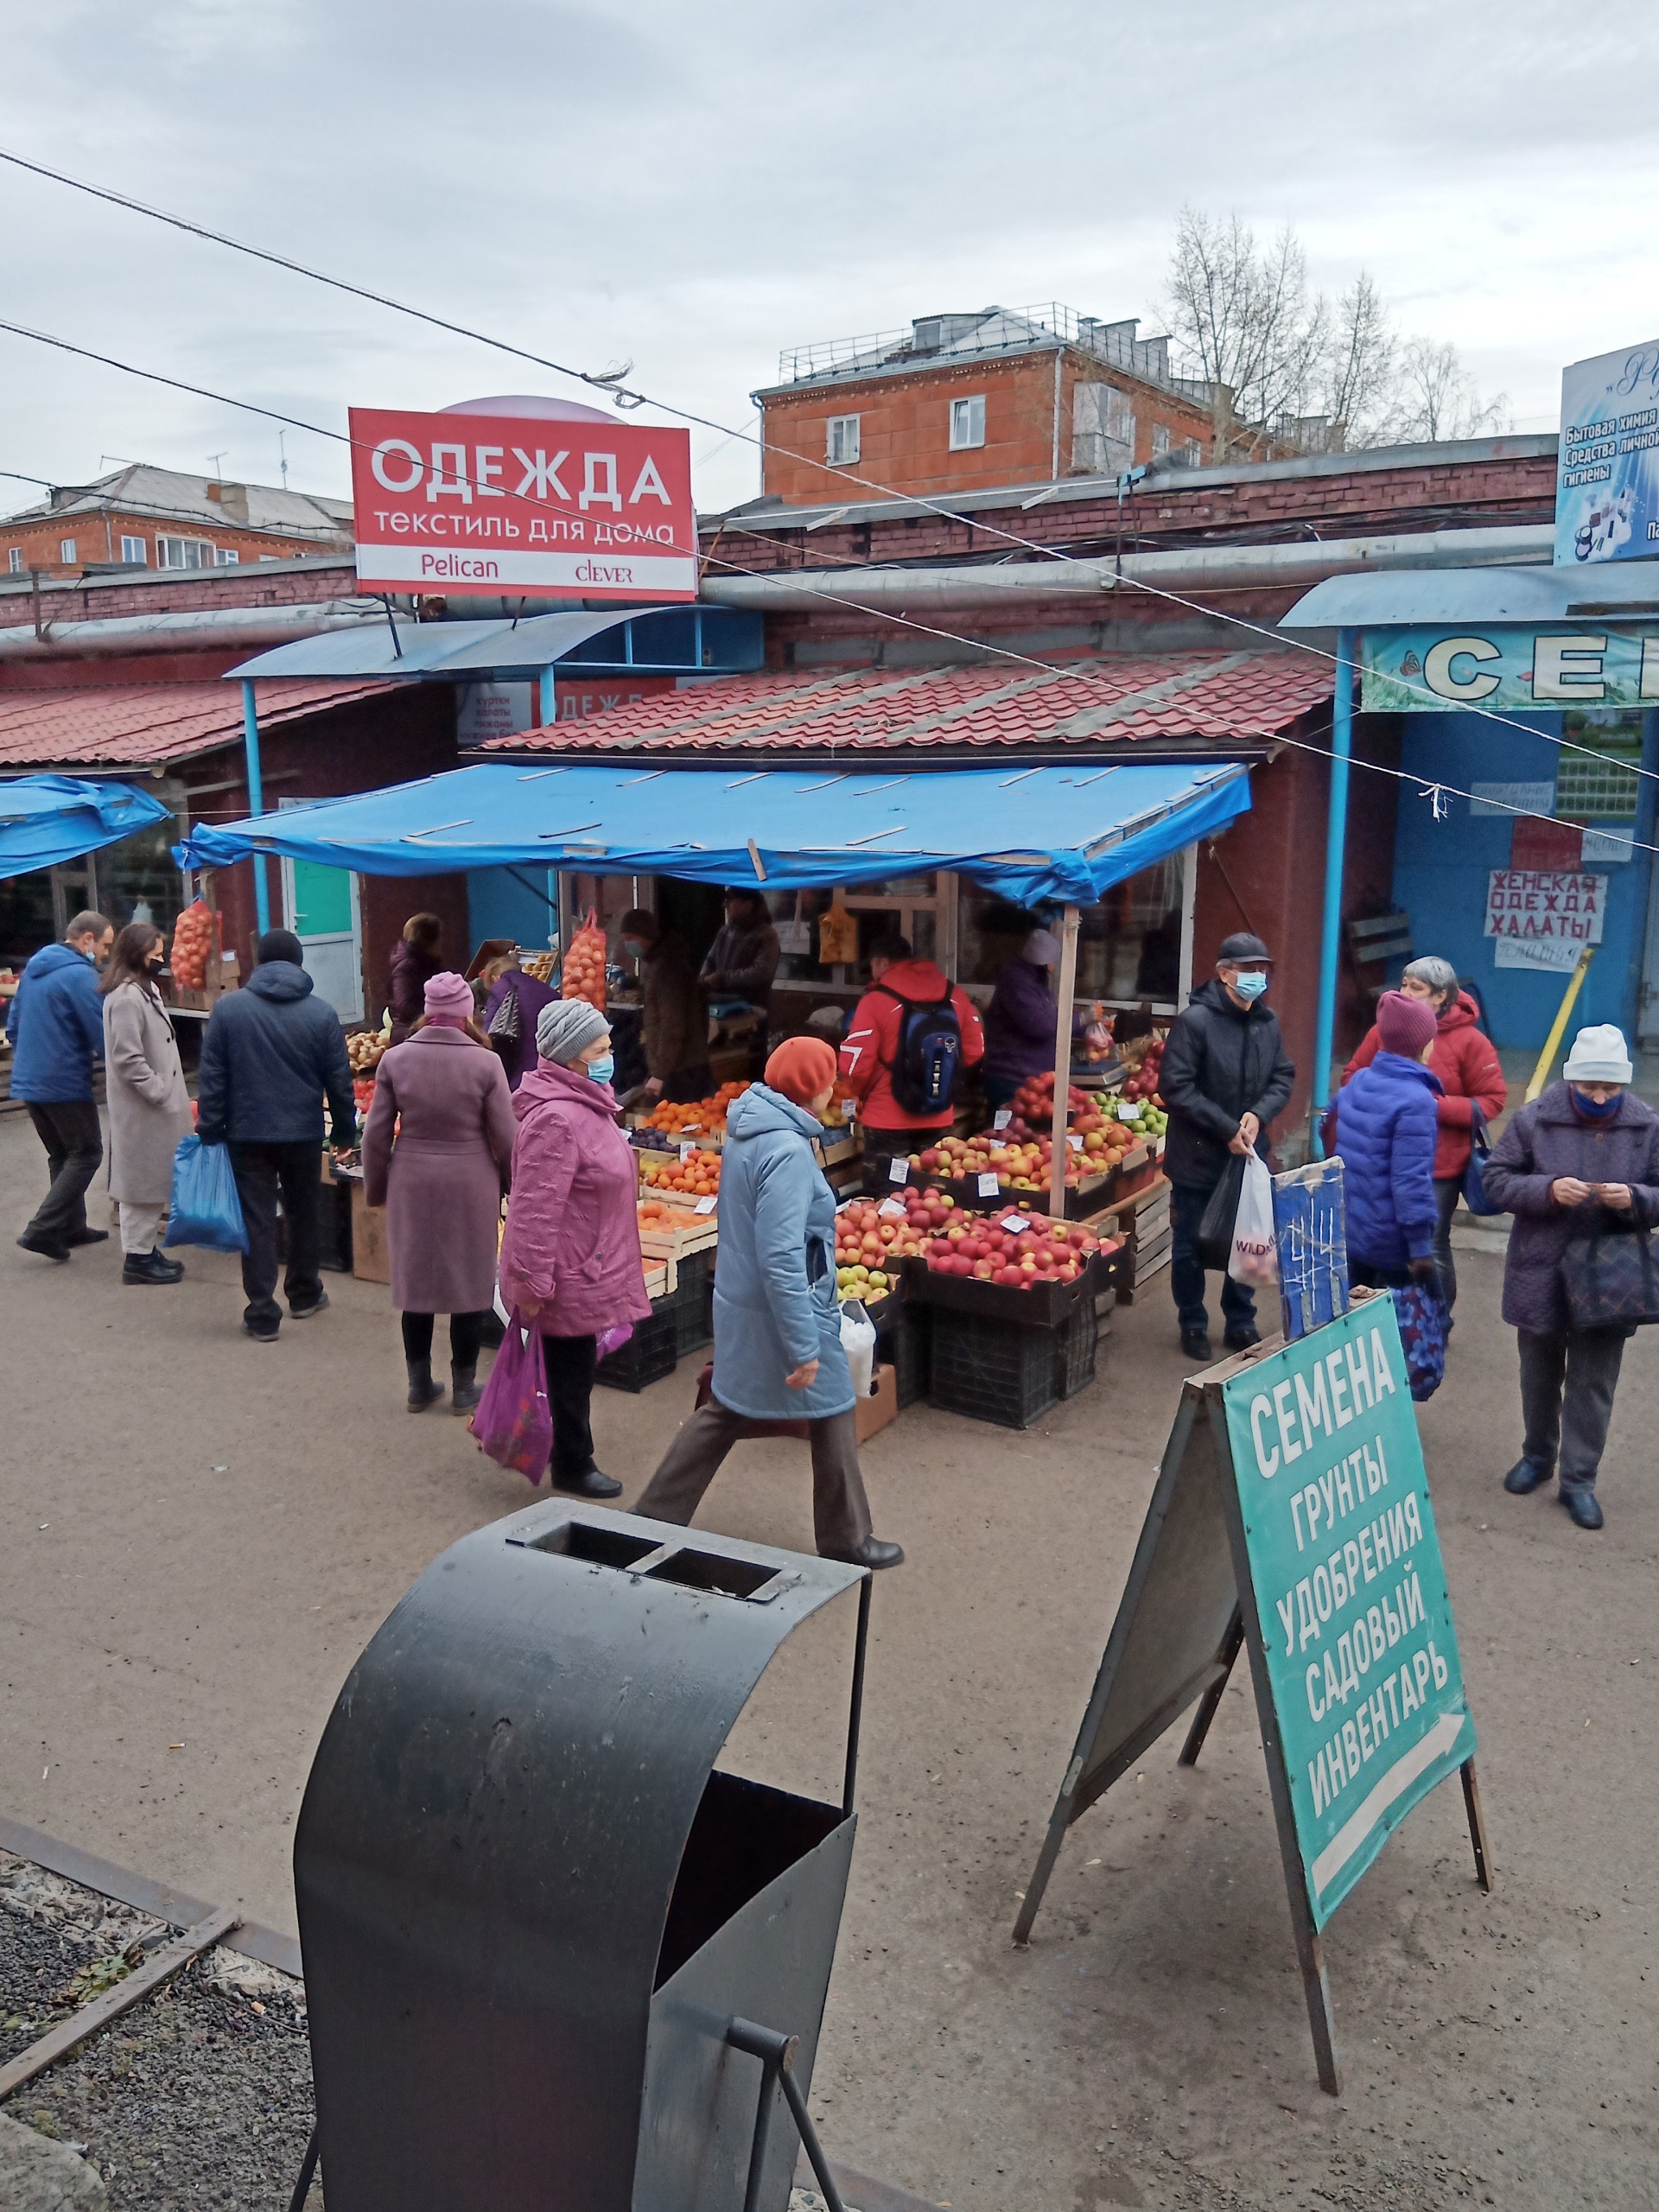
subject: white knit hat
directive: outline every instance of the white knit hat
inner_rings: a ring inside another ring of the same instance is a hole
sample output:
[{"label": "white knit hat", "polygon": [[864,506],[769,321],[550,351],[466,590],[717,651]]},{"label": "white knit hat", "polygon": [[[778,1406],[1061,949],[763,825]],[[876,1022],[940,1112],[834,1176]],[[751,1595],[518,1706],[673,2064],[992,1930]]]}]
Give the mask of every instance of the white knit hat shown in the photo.
[{"label": "white knit hat", "polygon": [[1058,964],[1061,956],[1061,946],[1052,933],[1045,928],[1039,927],[1030,933],[1022,949],[1021,958],[1029,963],[1046,967]]},{"label": "white knit hat", "polygon": [[1630,1084],[1634,1071],[1624,1033],[1616,1025],[1586,1027],[1579,1030],[1563,1071],[1567,1080],[1580,1083]]}]

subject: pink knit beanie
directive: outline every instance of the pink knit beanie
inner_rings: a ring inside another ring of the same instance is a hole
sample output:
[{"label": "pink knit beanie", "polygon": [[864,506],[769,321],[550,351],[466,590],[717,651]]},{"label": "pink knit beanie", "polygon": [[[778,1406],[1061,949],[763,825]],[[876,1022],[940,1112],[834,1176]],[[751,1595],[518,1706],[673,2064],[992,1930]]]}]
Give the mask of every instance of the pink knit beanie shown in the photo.
[{"label": "pink knit beanie", "polygon": [[424,985],[424,1011],[428,1020],[462,1026],[475,1012],[473,989],[462,976],[452,971],[442,971],[430,977]]},{"label": "pink knit beanie", "polygon": [[1376,1020],[1382,1050],[1416,1060],[1438,1032],[1438,1019],[1433,1006],[1427,1001],[1408,996],[1395,990],[1384,993],[1378,1001]]}]

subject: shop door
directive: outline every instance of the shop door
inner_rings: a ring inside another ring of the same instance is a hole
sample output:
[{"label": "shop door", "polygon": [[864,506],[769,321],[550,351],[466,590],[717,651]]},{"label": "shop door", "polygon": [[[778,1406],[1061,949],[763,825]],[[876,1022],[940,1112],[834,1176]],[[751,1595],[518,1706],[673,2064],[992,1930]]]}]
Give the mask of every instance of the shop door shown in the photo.
[{"label": "shop door", "polygon": [[332,1006],[343,1024],[359,1022],[364,1019],[361,921],[358,880],[354,873],[285,858],[283,863],[283,899],[289,925],[302,943],[303,965],[313,978],[317,994]]}]

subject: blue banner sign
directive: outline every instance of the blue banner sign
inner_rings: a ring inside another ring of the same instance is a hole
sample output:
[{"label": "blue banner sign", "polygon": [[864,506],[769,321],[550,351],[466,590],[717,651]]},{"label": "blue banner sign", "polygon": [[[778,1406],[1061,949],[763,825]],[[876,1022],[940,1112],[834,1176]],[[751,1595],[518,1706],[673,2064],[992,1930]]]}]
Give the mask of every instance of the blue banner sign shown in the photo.
[{"label": "blue banner sign", "polygon": [[1554,562],[1558,566],[1659,556],[1659,340],[1571,365],[1563,371]]},{"label": "blue banner sign", "polygon": [[1593,707],[1624,708],[1659,704],[1659,626],[1586,622],[1577,626],[1487,626],[1480,629],[1419,626],[1363,632],[1360,652],[1363,710],[1387,712],[1452,711],[1475,705],[1497,712]]}]

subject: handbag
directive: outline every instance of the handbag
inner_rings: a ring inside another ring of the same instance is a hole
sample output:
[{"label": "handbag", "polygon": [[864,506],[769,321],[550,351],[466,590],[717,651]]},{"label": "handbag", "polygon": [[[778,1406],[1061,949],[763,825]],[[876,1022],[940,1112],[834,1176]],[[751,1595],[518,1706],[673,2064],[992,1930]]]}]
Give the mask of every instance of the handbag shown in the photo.
[{"label": "handbag", "polygon": [[1196,1243],[1198,1261],[1207,1269],[1226,1270],[1231,1261],[1234,1228],[1243,1185],[1246,1165],[1245,1154],[1230,1155],[1220,1179],[1211,1195],[1199,1224]]},{"label": "handbag", "polygon": [[1611,1227],[1605,1209],[1597,1209],[1602,1217],[1588,1234],[1569,1237],[1558,1267],[1572,1330],[1626,1329],[1659,1322],[1659,1266],[1656,1265],[1649,1230],[1640,1227]]},{"label": "handbag", "polygon": [[1452,1323],[1438,1280],[1432,1285],[1416,1281],[1391,1291],[1406,1360],[1410,1395],[1419,1403],[1432,1396],[1445,1377],[1447,1337]]},{"label": "handbag", "polygon": [[1484,1186],[1484,1169],[1491,1151],[1484,1114],[1478,1104],[1471,1103],[1471,1148],[1462,1181],[1462,1199],[1471,1216],[1491,1217],[1505,1211],[1488,1198]]},{"label": "handbag", "polygon": [[493,1041],[518,1043],[521,1032],[521,1010],[517,992],[510,985],[489,1022],[487,1034]]}]

